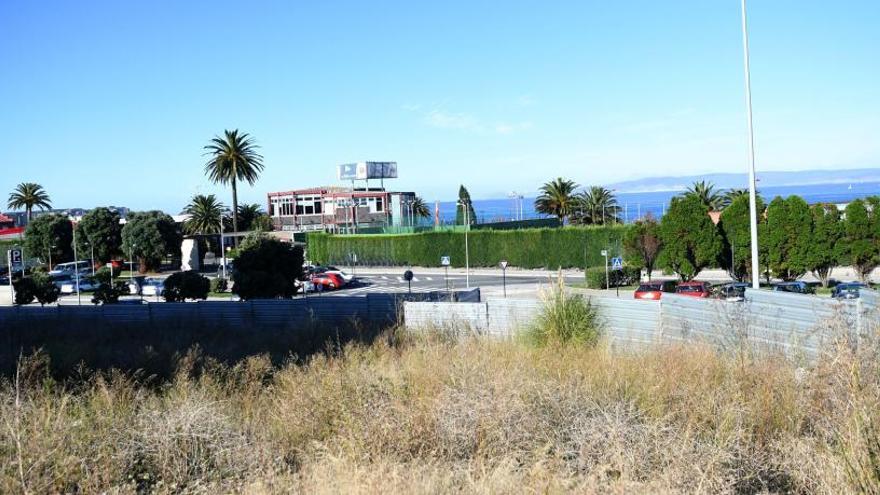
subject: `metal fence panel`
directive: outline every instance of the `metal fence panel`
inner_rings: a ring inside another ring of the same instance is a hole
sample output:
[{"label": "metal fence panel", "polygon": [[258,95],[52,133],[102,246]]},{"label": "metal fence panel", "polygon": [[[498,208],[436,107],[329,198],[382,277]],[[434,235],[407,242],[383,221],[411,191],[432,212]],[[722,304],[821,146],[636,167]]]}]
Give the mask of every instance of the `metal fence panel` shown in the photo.
[{"label": "metal fence panel", "polygon": [[487,303],[420,302],[404,302],[405,321],[408,328],[417,329],[429,329],[433,328],[461,332],[472,332],[482,334],[489,333]]},{"label": "metal fence panel", "polygon": [[539,313],[542,305],[541,301],[534,300],[491,299],[487,300],[487,328],[490,334],[506,337],[511,337],[517,332],[525,329],[531,324]]},{"label": "metal fence panel", "polygon": [[594,297],[591,301],[597,309],[606,335],[610,338],[612,345],[624,348],[640,348],[659,342],[660,320],[660,301],[644,301],[632,299],[625,299]]}]

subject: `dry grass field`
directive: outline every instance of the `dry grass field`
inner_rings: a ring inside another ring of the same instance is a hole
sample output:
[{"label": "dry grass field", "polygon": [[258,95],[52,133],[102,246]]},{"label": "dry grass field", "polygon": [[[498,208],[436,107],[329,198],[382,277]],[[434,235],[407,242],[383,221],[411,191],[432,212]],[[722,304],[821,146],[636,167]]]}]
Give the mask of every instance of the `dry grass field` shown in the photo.
[{"label": "dry grass field", "polygon": [[42,357],[23,359],[17,374],[0,383],[0,492],[5,493],[548,493],[877,493],[880,488],[880,369],[875,348],[842,347],[810,368],[799,368],[782,358],[738,352],[718,353],[702,346],[671,347],[638,354],[616,352],[605,345],[534,345],[473,339],[461,341],[390,334],[371,344],[352,344],[337,352],[275,367],[267,357],[250,357],[231,367],[201,356],[197,348],[181,359],[171,380],[120,372],[85,372],[57,382]]}]

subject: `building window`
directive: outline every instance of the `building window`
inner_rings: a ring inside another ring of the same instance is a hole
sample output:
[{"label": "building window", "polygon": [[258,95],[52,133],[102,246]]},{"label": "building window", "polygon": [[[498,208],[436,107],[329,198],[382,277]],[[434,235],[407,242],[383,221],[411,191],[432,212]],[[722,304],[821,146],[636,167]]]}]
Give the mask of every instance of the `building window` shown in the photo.
[{"label": "building window", "polygon": [[375,203],[376,201],[375,211],[378,212],[383,212],[384,210],[383,198],[379,197],[381,198],[376,198]]}]

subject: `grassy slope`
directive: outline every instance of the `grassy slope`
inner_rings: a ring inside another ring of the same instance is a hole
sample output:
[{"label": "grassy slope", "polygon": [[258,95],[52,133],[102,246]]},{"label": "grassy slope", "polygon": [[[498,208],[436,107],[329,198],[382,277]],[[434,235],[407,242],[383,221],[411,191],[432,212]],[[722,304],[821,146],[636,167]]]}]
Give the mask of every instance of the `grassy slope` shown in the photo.
[{"label": "grassy slope", "polygon": [[879,486],[871,474],[867,444],[877,441],[875,412],[880,404],[880,368],[870,348],[863,357],[844,351],[809,371],[799,370],[780,359],[718,354],[698,346],[669,348],[636,355],[573,346],[538,349],[509,342],[467,341],[453,344],[436,338],[397,342],[390,337],[369,346],[351,346],[339,357],[318,356],[307,364],[273,368],[267,359],[252,357],[228,368],[191,355],[182,359],[177,376],[165,383],[121,374],[88,377],[65,387],[45,377],[39,360],[23,365],[19,388],[9,380],[0,386],[0,493],[69,491],[96,492],[104,489],[172,491],[349,493],[476,492],[752,492],[761,490],[842,493]]}]

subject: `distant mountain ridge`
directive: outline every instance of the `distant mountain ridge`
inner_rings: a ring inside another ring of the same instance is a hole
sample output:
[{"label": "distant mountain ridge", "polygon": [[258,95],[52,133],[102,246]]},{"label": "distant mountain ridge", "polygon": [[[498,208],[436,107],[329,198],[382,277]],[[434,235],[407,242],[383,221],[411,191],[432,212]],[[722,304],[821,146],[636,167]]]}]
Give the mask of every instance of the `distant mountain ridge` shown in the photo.
[{"label": "distant mountain ridge", "polygon": [[[758,172],[758,187],[779,187],[830,184],[841,184],[867,182],[880,182],[880,168],[867,168],[863,169],[829,170],[789,171],[776,171]],[[722,189],[747,187],[748,182],[747,173],[711,173],[691,176],[665,177],[654,177],[615,183],[607,187],[618,193],[635,193],[673,191],[681,191],[698,181],[705,181],[714,183],[716,187]]]}]

